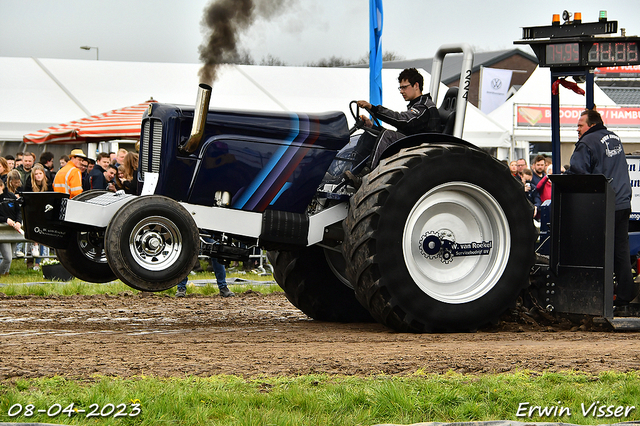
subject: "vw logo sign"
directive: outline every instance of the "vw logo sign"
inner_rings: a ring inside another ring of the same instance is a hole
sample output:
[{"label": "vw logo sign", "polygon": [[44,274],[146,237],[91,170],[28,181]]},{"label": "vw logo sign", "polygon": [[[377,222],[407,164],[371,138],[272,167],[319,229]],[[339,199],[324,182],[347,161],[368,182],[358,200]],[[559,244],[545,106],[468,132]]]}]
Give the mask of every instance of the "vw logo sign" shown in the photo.
[{"label": "vw logo sign", "polygon": [[501,88],[502,84],[502,83],[501,79],[497,78],[495,78],[491,81],[491,85],[494,90],[497,90]]}]

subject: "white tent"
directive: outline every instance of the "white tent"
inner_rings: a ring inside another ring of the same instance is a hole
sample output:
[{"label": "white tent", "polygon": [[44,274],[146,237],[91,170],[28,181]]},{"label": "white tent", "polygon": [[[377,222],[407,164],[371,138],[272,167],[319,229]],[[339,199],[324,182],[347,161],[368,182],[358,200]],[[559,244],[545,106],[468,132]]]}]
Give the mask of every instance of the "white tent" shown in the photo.
[{"label": "white tent", "polygon": [[[153,99],[165,103],[194,105],[197,93],[199,64],[149,63],[0,57],[0,141],[21,141],[23,135],[54,125]],[[348,109],[350,100],[368,99],[369,75],[367,69],[339,68],[241,66],[230,65],[220,68],[218,80],[213,84],[211,108],[281,111],[318,112],[334,110],[343,111],[351,124],[354,122]],[[508,130],[489,119],[470,104],[467,111],[464,139],[483,147],[508,146]],[[399,70],[385,69],[383,73],[383,105],[396,110],[405,110],[406,104],[397,92]],[[425,87],[429,87],[429,74],[423,71]],[[440,90],[441,97],[447,91],[444,85]]]}]

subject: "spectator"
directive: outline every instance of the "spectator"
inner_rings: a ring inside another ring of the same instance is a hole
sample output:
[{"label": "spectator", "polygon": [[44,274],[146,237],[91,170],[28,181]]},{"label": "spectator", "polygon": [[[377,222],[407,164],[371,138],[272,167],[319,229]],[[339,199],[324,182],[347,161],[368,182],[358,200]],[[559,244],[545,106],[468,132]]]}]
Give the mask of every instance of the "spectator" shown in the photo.
[{"label": "spectator", "polygon": [[103,175],[106,182],[106,190],[110,191],[111,192],[116,192],[115,179],[117,172],[115,165],[111,164],[109,164]]},{"label": "spectator", "polygon": [[526,160],[523,158],[521,158],[516,161],[516,167],[518,176],[521,178],[522,176],[523,171],[527,166]]},{"label": "spectator", "polygon": [[115,159],[115,163],[116,167],[118,167],[122,165],[124,165],[125,157],[127,155],[128,151],[124,148],[120,148],[117,153]]},{"label": "spectator", "polygon": [[81,179],[83,180],[88,178],[88,171],[89,159],[88,157],[86,158],[82,158],[79,163],[78,168],[81,172]]},{"label": "spectator", "polygon": [[45,167],[41,164],[37,162],[32,169],[30,177],[26,180],[26,184],[24,186],[24,192],[36,192],[53,191],[53,185],[47,177]]},{"label": "spectator", "polygon": [[87,179],[83,180],[83,190],[95,189],[106,190],[108,182],[112,180],[112,178],[107,180],[105,175],[105,171],[109,168],[110,162],[110,158],[108,153],[101,152],[97,156],[96,163],[92,171],[88,175]]},{"label": "spectator", "polygon": [[534,159],[532,166],[533,177],[531,182],[533,186],[537,186],[540,181],[545,175],[546,166],[546,162],[545,157],[541,155],[537,155]]},{"label": "spectator", "polygon": [[[46,175],[46,170],[44,165],[38,163],[33,166],[31,176],[27,180],[24,190],[26,192],[38,192],[53,191],[52,182],[49,181]],[[33,261],[30,259],[27,260],[27,267],[33,266],[33,269],[38,270],[40,269],[40,265],[41,257],[48,256],[49,254],[49,248],[41,244],[34,244],[33,247],[32,253],[35,259],[35,265],[33,265]]]},{"label": "spectator", "polygon": [[541,204],[541,198],[536,186],[531,183],[533,174],[532,170],[528,168],[525,168],[522,173],[522,181],[526,195],[529,200],[534,206],[534,218],[539,217],[539,211]]},{"label": "spectator", "polygon": [[15,159],[12,155],[8,155],[4,157],[6,160],[9,167],[9,171],[13,170],[15,166]]},{"label": "spectator", "polygon": [[7,175],[10,170],[7,160],[3,157],[0,157],[0,178],[6,186],[6,181]]},{"label": "spectator", "polygon": [[49,182],[52,183],[55,176],[55,173],[53,167],[54,154],[48,151],[44,151],[40,156],[39,163],[44,166],[46,172],[46,176]]},{"label": "spectator", "polygon": [[[217,283],[221,297],[234,297],[236,295],[228,287],[226,281],[226,273],[224,265],[219,263],[216,258],[209,258],[215,274]],[[185,297],[186,293],[186,286],[188,279],[186,276],[177,286],[176,297]]]},{"label": "spectator", "polygon": [[22,158],[22,164],[16,167],[16,169],[20,174],[22,185],[24,187],[28,178],[31,176],[31,170],[35,162],[35,154],[30,152],[24,152]]},{"label": "spectator", "polygon": [[16,152],[15,164],[14,168],[15,168],[19,167],[22,163],[23,152],[18,152],[17,154]]},{"label": "spectator", "polygon": [[[116,190],[124,190],[124,178],[125,170],[124,166],[119,166],[118,168],[117,166],[117,171],[116,175],[114,179]],[[116,167],[115,164],[114,167]]]},{"label": "spectator", "polygon": [[581,113],[577,126],[579,138],[575,145],[574,151],[570,159],[570,167],[567,174],[602,174],[608,179],[615,194],[614,233],[614,272],[616,281],[614,305],[621,307],[629,305],[638,295],[638,287],[633,279],[629,262],[630,256],[628,233],[632,193],[628,168],[622,143],[619,137],[605,127],[599,113],[594,110],[586,110]]},{"label": "spectator", "polygon": [[[6,223],[20,233],[22,226],[21,208],[19,208],[15,194],[8,191],[7,188],[2,180],[0,180],[0,223]],[[2,256],[2,260],[0,263],[0,276],[4,276],[9,275],[15,244],[9,243],[0,243],[0,255]]]},{"label": "spectator", "polygon": [[[20,198],[21,186],[21,182],[20,175],[18,171],[14,169],[10,171],[7,175],[6,192],[12,194],[16,199]],[[24,257],[24,243],[18,243],[15,247],[16,257]]]},{"label": "spectator", "polygon": [[70,158],[66,155],[63,155],[59,158],[60,168],[62,168],[68,163],[69,159]]},{"label": "spectator", "polygon": [[84,162],[85,168],[87,163],[86,156],[81,149],[75,149],[71,151],[70,159],[63,168],[61,168],[55,176],[53,186],[55,192],[66,193],[72,198],[82,193],[82,173],[81,168]]},{"label": "spectator", "polygon": [[536,186],[538,192],[540,196],[541,203],[551,199],[551,190],[552,186],[551,182],[548,177],[552,172],[552,165],[550,164],[547,168],[546,174],[540,181]]},{"label": "spectator", "polygon": [[138,175],[137,171],[138,165],[138,154],[130,152],[125,155],[123,166],[124,166],[124,179],[122,182],[124,187],[125,193],[136,195],[137,193]]},{"label": "spectator", "polygon": [[514,160],[509,163],[510,173],[511,171],[512,176],[517,177],[518,177],[518,175],[517,162]]},{"label": "spectator", "polygon": [[97,161],[91,158],[88,158],[88,163],[86,171],[87,175],[91,173],[91,172],[95,166],[96,162]]},{"label": "spectator", "polygon": [[19,172],[15,169],[10,171],[7,175],[7,182],[6,189],[13,194],[15,194],[19,199],[20,195],[19,193],[21,189],[22,183]]},{"label": "spectator", "polygon": [[116,153],[114,152],[109,152],[110,160],[111,164],[116,164]]}]

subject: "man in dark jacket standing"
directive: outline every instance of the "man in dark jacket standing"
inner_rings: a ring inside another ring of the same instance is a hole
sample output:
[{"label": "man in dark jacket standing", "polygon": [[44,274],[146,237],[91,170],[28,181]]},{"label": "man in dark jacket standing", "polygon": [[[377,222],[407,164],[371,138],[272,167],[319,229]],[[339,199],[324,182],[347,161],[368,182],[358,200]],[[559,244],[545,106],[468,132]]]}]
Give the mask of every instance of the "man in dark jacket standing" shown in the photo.
[{"label": "man in dark jacket standing", "polygon": [[602,174],[609,180],[615,194],[614,266],[614,271],[617,283],[614,306],[627,306],[638,294],[638,288],[632,278],[630,263],[630,254],[628,238],[628,230],[631,207],[631,197],[632,193],[625,154],[620,138],[605,127],[599,113],[594,110],[586,110],[581,113],[578,123],[578,129],[579,139],[570,160],[570,170],[566,173],[575,174]]}]

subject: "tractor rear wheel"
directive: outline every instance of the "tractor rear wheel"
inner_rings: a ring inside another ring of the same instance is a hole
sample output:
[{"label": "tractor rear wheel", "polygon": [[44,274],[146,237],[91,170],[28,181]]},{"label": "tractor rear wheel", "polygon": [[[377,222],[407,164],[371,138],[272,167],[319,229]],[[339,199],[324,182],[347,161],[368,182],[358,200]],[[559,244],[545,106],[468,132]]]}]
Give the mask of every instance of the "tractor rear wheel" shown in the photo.
[{"label": "tractor rear wheel", "polygon": [[316,246],[311,246],[304,249],[295,251],[268,251],[268,258],[274,268],[274,277],[276,281],[284,291],[287,298],[290,302],[304,313],[315,320],[333,322],[371,322],[372,318],[368,311],[356,300],[353,289],[348,286],[344,272],[344,260],[339,252],[332,253],[327,249]]},{"label": "tractor rear wheel", "polygon": [[345,239],[343,246],[349,276],[359,301],[367,307],[376,320],[398,331],[426,332],[445,331],[471,331],[489,323],[496,323],[502,313],[514,304],[522,289],[528,285],[529,270],[534,261],[535,232],[532,206],[526,199],[520,183],[511,176],[507,167],[479,149],[465,145],[444,144],[440,145],[424,145],[405,149],[381,162],[380,166],[366,177],[357,193],[351,198],[349,214],[344,223]]}]

